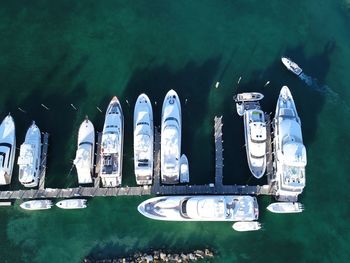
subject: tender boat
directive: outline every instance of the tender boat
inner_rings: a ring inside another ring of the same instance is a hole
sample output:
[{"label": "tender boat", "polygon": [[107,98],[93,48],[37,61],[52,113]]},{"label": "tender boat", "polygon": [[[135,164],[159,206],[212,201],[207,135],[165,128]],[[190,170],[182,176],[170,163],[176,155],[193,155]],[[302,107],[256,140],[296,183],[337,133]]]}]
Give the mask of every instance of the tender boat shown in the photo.
[{"label": "tender boat", "polygon": [[277,202],[269,205],[267,208],[270,212],[277,213],[299,213],[303,211],[304,209],[302,204],[297,202]]},{"label": "tender boat", "polygon": [[74,164],[77,170],[78,178],[78,184],[87,184],[92,183],[92,178],[94,166],[94,158],[95,136],[95,132],[94,127],[91,121],[87,117],[80,126],[78,134],[78,139],[76,155],[74,162]]},{"label": "tender boat", "polygon": [[180,165],[181,143],[181,130],[182,126],[181,119],[181,106],[179,98],[177,94],[174,90],[170,90],[166,95],[164,101],[162,110],[161,129],[161,180],[163,184],[175,184],[179,182]]},{"label": "tender boat", "polygon": [[[253,103],[262,100],[264,97],[264,95],[260,93],[254,92],[249,92],[245,93],[240,93],[234,96],[233,98],[236,104],[236,109],[239,116],[243,116],[246,109],[246,107],[245,107],[247,103]],[[258,103],[256,108],[258,108]]]},{"label": "tender boat", "polygon": [[289,58],[285,57],[281,57],[281,60],[284,65],[285,65],[288,70],[292,72],[296,75],[298,76],[302,73],[302,69],[294,62]]},{"label": "tender boat", "polygon": [[189,181],[189,167],[188,160],[185,154],[182,154],[181,158],[180,159],[180,183],[188,183]]},{"label": "tender boat", "polygon": [[15,127],[14,120],[10,114],[6,117],[5,117],[0,126],[0,185],[6,185],[11,183],[14,162],[15,160],[16,142],[15,131]]},{"label": "tender boat", "polygon": [[153,172],[153,154],[154,134],[153,115],[152,106],[150,100],[146,94],[141,94],[138,98],[135,105],[134,114],[134,166],[136,181],[138,185],[147,185],[152,184]]},{"label": "tender boat", "polygon": [[250,221],[252,222],[237,222],[232,225],[232,228],[236,231],[242,232],[249,231],[254,231],[259,230],[261,229],[261,225],[260,223],[255,221]]},{"label": "tender boat", "polygon": [[301,122],[296,110],[295,104],[292,96],[287,86],[285,86],[281,89],[277,104],[274,121],[274,146],[276,165],[276,174],[275,181],[277,182],[276,187],[277,187],[276,196],[278,200],[283,200],[282,197],[287,197],[292,200],[296,200],[298,195],[302,192],[305,186],[305,167],[307,163],[306,150],[303,141],[301,127]]},{"label": "tender boat", "polygon": [[120,186],[122,182],[122,167],[123,147],[124,125],[124,118],[122,110],[121,105],[117,97],[113,97],[108,107],[106,112],[105,121],[102,134],[101,145],[101,164],[100,175],[103,187],[113,187]]},{"label": "tender boat", "polygon": [[255,109],[245,111],[244,116],[245,141],[246,147],[246,151],[249,168],[254,177],[258,179],[264,175],[266,168],[266,141],[267,137],[266,124],[264,114],[262,110]]},{"label": "tender boat", "polygon": [[149,199],[145,201],[138,206],[138,211],[143,215],[151,219],[170,221],[252,221],[258,219],[258,205],[255,197],[247,196],[163,196]]},{"label": "tender boat", "polygon": [[35,187],[38,185],[40,173],[41,155],[41,134],[40,130],[33,120],[32,125],[28,129],[26,134],[24,143],[20,147],[20,154],[17,162],[19,166],[19,182],[26,187]]},{"label": "tender boat", "polygon": [[24,202],[20,205],[21,208],[27,210],[46,210],[51,208],[52,206],[52,201],[50,200],[33,200]]},{"label": "tender boat", "polygon": [[82,209],[87,207],[86,202],[88,201],[85,199],[64,199],[66,200],[62,200],[56,203],[56,206],[62,209]]}]

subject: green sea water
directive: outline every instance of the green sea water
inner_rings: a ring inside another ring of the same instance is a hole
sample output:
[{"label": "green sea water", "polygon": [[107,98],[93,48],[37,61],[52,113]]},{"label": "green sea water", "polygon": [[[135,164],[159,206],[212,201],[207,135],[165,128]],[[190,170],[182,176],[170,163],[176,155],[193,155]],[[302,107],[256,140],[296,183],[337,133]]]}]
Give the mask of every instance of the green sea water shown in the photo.
[{"label": "green sea water", "polygon": [[[96,108],[105,109],[112,96],[117,95],[121,99],[125,117],[125,133],[123,185],[134,185],[132,142],[132,126],[133,104],[141,92],[147,93],[153,102],[158,102],[154,107],[155,124],[160,125],[161,104],[166,93],[171,87],[177,91],[182,102],[183,122],[182,151],[189,157],[191,183],[198,184],[214,182],[213,119],[215,115],[223,115],[224,163],[224,184],[264,184],[264,179],[258,181],[252,178],[246,162],[242,121],[235,112],[232,97],[235,92],[256,91],[264,93],[263,109],[268,112],[274,111],[278,94],[282,85],[288,85],[292,92],[303,126],[303,134],[308,154],[307,185],[300,199],[307,209],[300,215],[278,215],[267,212],[265,207],[272,201],[270,197],[259,197],[261,232],[239,233],[232,230],[231,223],[203,222],[180,223],[152,221],[140,215],[135,207],[148,197],[96,198],[89,200],[89,207],[81,211],[64,211],[56,208],[41,212],[28,212],[20,209],[17,202],[12,208],[0,208],[0,262],[79,262],[86,256],[102,258],[159,248],[181,251],[206,247],[214,248],[218,255],[214,262],[348,262],[350,258],[349,196],[350,110],[350,12],[345,0],[269,1],[244,0],[224,1],[64,1],[5,1],[0,2],[0,119],[11,111],[16,123],[17,144],[23,141],[26,129],[34,118],[42,131],[50,132],[50,143],[46,187],[77,186],[76,172],[71,169],[75,151],[78,128],[86,113],[93,122],[97,131],[102,129],[104,117]],[[311,87],[287,71],[280,62],[280,55],[291,56],[315,82]],[[11,186],[0,189],[20,189],[16,165]],[[217,80],[221,83],[218,89],[214,87]],[[50,110],[45,110],[40,104],[46,105]],[[72,109],[71,102],[78,110]],[[263,87],[268,80],[270,85]]]}]

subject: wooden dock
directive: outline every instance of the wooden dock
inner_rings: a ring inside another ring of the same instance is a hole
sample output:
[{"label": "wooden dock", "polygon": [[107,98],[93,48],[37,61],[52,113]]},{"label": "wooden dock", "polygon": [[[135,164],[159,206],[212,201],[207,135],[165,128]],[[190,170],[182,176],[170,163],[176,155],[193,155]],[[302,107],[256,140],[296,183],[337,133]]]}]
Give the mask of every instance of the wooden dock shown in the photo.
[{"label": "wooden dock", "polygon": [[45,188],[45,184],[46,168],[47,158],[48,148],[48,144],[49,134],[45,132],[43,135],[43,140],[41,154],[40,172],[39,179],[39,188],[40,190],[44,190]]},{"label": "wooden dock", "polygon": [[[44,188],[44,182],[46,167],[46,161],[48,146],[48,134],[44,134],[43,152],[42,161],[41,180],[39,189],[8,191],[0,191],[0,200],[23,199],[54,198],[94,197],[115,196],[132,196],[155,195],[193,195],[197,194],[222,195],[272,195],[271,187],[268,185],[257,186],[243,185],[223,185],[223,148],[222,117],[214,117],[215,161],[216,159],[215,172],[215,184],[197,185],[162,185],[160,178],[161,171],[160,168],[160,148],[161,136],[159,130],[155,128],[154,153],[154,177],[152,186],[121,187],[105,188],[100,187],[99,179],[100,159],[99,157],[101,137],[101,133],[97,134],[96,160],[94,186],[88,187],[80,187],[60,189],[56,188]],[[273,172],[272,163],[272,153],[268,162],[270,165],[268,172]],[[271,154],[271,142],[270,140],[269,147]],[[271,137],[269,133],[269,141]]]}]

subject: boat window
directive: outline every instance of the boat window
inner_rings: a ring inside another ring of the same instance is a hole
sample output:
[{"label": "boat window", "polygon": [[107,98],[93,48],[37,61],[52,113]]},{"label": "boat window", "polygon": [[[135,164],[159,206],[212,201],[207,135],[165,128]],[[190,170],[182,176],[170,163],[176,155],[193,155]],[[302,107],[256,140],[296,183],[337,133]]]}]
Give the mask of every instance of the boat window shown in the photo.
[{"label": "boat window", "polygon": [[186,200],[184,200],[181,204],[181,209],[180,211],[182,216],[184,217],[189,218],[188,214],[187,213],[187,206],[186,208],[188,200],[187,198]]},{"label": "boat window", "polygon": [[136,126],[141,125],[149,125],[149,123],[145,122],[140,122],[136,124],[138,125]]},{"label": "boat window", "polygon": [[[9,148],[9,156],[11,156],[12,146],[10,143],[0,143],[0,148],[1,146]],[[10,158],[8,158],[7,168],[8,167],[9,167]],[[3,163],[3,168],[4,166],[4,161],[5,157],[4,156]]]},{"label": "boat window", "polygon": [[250,155],[252,158],[261,159],[265,157],[265,155],[259,156],[255,156],[257,155],[250,154]]},{"label": "boat window", "polygon": [[165,119],[165,122],[168,121],[172,120],[178,123],[179,124],[178,120],[176,118],[172,117],[169,117]]},{"label": "boat window", "polygon": [[0,152],[0,156],[2,156],[2,167],[5,167],[4,164],[6,156],[6,153],[2,152]]}]

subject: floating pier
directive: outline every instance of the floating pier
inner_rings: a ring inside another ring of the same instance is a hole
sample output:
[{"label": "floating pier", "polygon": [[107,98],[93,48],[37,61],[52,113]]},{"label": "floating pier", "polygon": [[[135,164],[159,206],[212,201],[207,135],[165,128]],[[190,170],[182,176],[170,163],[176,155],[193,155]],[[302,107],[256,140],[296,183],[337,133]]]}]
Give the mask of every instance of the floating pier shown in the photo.
[{"label": "floating pier", "polygon": [[[100,187],[100,180],[99,176],[100,166],[100,146],[102,133],[98,133],[98,137],[96,151],[96,161],[94,182],[94,186],[88,187],[80,187],[60,189],[56,188],[44,188],[45,184],[46,161],[47,157],[48,143],[49,134],[45,133],[44,136],[41,163],[41,169],[39,189],[8,191],[0,191],[0,200],[23,199],[54,198],[92,197],[117,196],[132,196],[155,195],[192,195],[199,194],[203,195],[207,194],[212,195],[274,195],[273,187],[270,185],[255,186],[245,185],[223,185],[223,169],[224,165],[223,150],[223,135],[222,128],[223,126],[222,117],[214,117],[215,162],[215,183],[202,185],[162,185],[160,178],[161,174],[160,165],[160,150],[161,136],[159,130],[155,127],[154,146],[154,169],[153,184],[149,186],[123,187],[104,188]],[[268,151],[267,172],[268,177],[272,178],[273,170],[273,161],[272,156],[270,120],[268,115],[268,132],[267,147]],[[268,182],[272,181],[268,178]]]}]

